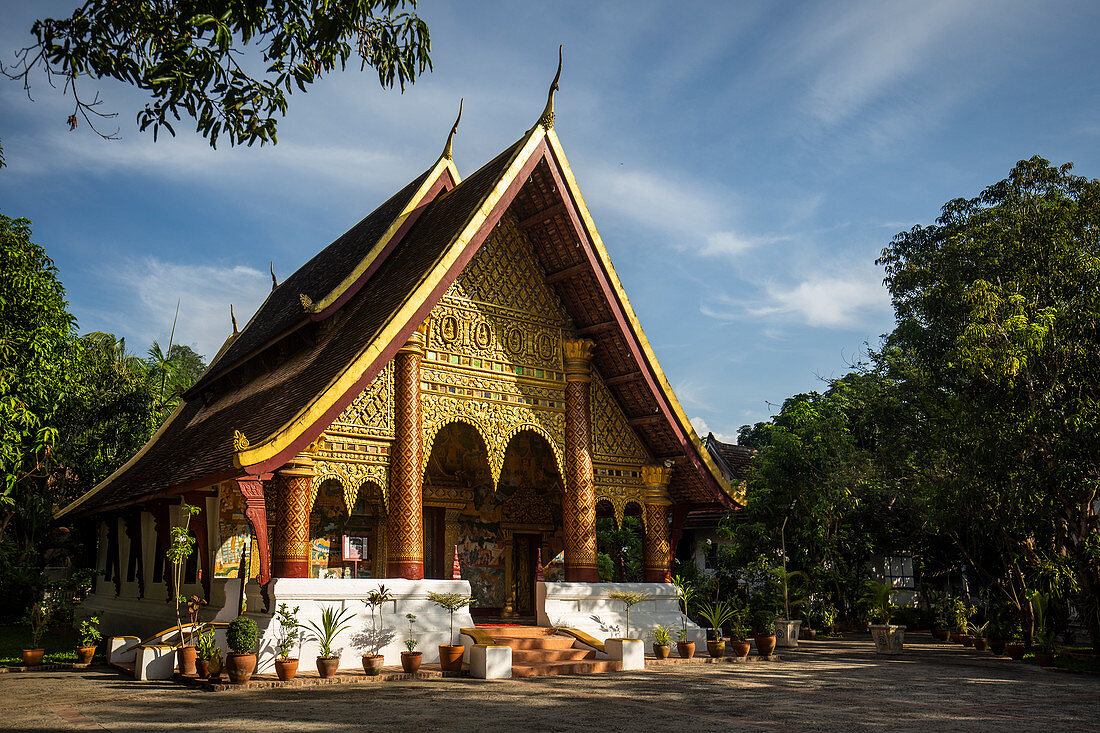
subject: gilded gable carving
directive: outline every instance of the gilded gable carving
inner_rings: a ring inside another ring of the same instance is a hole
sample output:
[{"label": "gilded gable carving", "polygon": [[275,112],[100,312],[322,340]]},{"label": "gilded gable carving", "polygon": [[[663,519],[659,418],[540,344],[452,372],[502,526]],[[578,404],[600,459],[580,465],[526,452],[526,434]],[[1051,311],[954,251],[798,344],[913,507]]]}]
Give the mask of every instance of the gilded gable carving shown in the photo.
[{"label": "gilded gable carving", "polygon": [[384,438],[394,438],[393,397],[393,365],[390,361],[375,378],[332,423],[329,431],[359,435],[367,435]]},{"label": "gilded gable carving", "polygon": [[648,452],[627,421],[618,404],[602,380],[597,377],[591,381],[591,417],[593,425],[594,461],[638,466],[651,462]]}]

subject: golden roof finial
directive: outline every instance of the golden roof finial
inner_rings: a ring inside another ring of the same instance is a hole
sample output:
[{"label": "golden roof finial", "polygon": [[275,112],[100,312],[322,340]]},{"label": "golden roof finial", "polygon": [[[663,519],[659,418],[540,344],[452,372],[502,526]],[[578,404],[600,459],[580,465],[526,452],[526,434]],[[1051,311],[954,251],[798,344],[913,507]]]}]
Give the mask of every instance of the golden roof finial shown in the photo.
[{"label": "golden roof finial", "polygon": [[271,273],[272,285],[272,291],[278,287],[278,283],[277,278],[274,272],[273,265],[273,261],[271,261],[270,269]]},{"label": "golden roof finial", "polygon": [[452,150],[453,139],[457,132],[462,113],[463,103],[463,99],[460,99],[460,106],[458,115],[454,123],[448,136],[442,156],[444,159],[451,160],[453,156],[453,148]]},{"label": "golden roof finial", "polygon": [[230,306],[232,326],[233,330],[233,335],[238,335],[238,326],[235,317],[232,303]]},{"label": "golden roof finial", "polygon": [[540,124],[548,130],[553,127],[555,118],[554,103],[554,94],[559,88],[559,81],[562,69],[562,45],[559,45],[559,60],[556,74],[549,89],[547,102],[543,112],[539,119],[537,124]]}]

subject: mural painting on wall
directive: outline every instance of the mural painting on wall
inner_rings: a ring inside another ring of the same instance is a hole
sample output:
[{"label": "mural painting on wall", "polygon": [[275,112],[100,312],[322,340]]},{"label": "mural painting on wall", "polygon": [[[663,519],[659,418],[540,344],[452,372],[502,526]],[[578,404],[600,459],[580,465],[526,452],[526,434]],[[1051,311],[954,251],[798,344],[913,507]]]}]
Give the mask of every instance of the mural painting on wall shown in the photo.
[{"label": "mural painting on wall", "polygon": [[310,515],[310,577],[321,578],[336,578],[351,577],[352,567],[351,563],[345,564],[342,559],[342,539],[347,521],[347,514],[341,486],[337,481],[326,481],[319,487],[316,500]]},{"label": "mural painting on wall", "polygon": [[459,548],[459,555],[463,578],[469,582],[478,607],[498,608],[504,606],[504,556],[505,548],[499,521],[484,521],[481,516],[461,518],[459,530],[460,539]]},{"label": "mural painting on wall", "polygon": [[[245,513],[245,502],[239,491],[223,486],[219,491],[218,529],[221,540],[214,558],[213,578],[231,578],[237,576],[242,552],[251,542],[251,528]],[[259,572],[259,554],[251,551],[249,577],[255,577]]]}]

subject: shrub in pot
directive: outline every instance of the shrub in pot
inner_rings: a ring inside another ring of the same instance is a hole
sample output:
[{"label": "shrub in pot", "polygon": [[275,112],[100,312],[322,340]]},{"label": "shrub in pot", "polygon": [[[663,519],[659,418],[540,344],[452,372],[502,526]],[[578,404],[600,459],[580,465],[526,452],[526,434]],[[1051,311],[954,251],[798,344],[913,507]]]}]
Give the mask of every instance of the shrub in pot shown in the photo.
[{"label": "shrub in pot", "polygon": [[953,629],[951,635],[951,640],[966,645],[966,641],[964,637],[968,635],[968,631],[970,620],[977,612],[977,608],[972,604],[968,604],[960,598],[952,598],[950,601],[949,611]]},{"label": "shrub in pot", "polygon": [[289,681],[295,677],[299,664],[298,652],[300,648],[302,634],[298,618],[299,606],[290,609],[286,603],[280,603],[276,613],[276,619],[279,625],[276,643],[276,659],[275,663],[277,676],[282,681]]},{"label": "shrub in pot", "polygon": [[413,633],[413,626],[417,617],[411,613],[407,613],[406,618],[409,624],[409,635],[404,643],[407,650],[401,653],[401,658],[402,668],[405,673],[414,674],[418,672],[422,661],[422,652],[418,651],[419,642]]},{"label": "shrub in pot", "polygon": [[379,653],[389,639],[385,635],[383,616],[383,607],[385,603],[394,601],[392,594],[384,585],[380,585],[375,589],[367,593],[367,597],[363,602],[370,610],[371,630],[369,640],[374,653],[361,655],[365,674],[369,676],[376,676],[381,673],[384,663],[384,655]]},{"label": "shrub in pot", "polygon": [[751,618],[751,623],[758,656],[767,657],[773,653],[776,645],[776,638],[774,632],[776,617],[775,612],[767,608],[759,608],[753,611]]},{"label": "shrub in pot", "polygon": [[80,621],[76,626],[77,633],[80,641],[77,650],[78,664],[91,664],[98,644],[102,639],[102,634],[99,629],[99,618],[93,616]]},{"label": "shrub in pot", "polygon": [[219,675],[221,670],[221,652],[216,643],[214,629],[208,628],[198,634],[196,638],[197,642],[197,672],[199,677],[204,679]]},{"label": "shrub in pot", "polygon": [[868,607],[873,618],[880,622],[870,624],[870,629],[875,645],[876,652],[880,654],[890,654],[902,652],[906,625],[890,625],[891,615],[895,609],[891,602],[892,597],[896,591],[890,584],[868,581],[864,587],[864,594],[860,601]]},{"label": "shrub in pot", "polygon": [[715,601],[709,603],[705,602],[700,604],[698,611],[703,620],[707,622],[708,626],[707,644],[708,652],[712,658],[720,658],[725,656],[725,644],[722,632],[722,627],[731,620],[731,612],[729,604],[725,601]]},{"label": "shrub in pot", "polygon": [[652,648],[654,656],[658,659],[666,659],[670,656],[671,643],[669,631],[662,625],[657,625],[651,633],[653,640]]},{"label": "shrub in pot", "polygon": [[747,639],[748,634],[746,629],[747,609],[735,601],[731,601],[730,636],[730,646],[733,657],[743,659],[748,656],[751,646]]},{"label": "shrub in pot", "polygon": [[42,637],[49,623],[49,609],[44,603],[35,603],[27,610],[25,621],[30,628],[31,644],[30,648],[21,650],[24,666],[37,666],[42,664],[45,650],[40,646]]},{"label": "shrub in pot", "polygon": [[689,659],[694,656],[695,648],[695,642],[688,640],[686,628],[677,629],[678,642],[677,640],[677,653],[680,658]]},{"label": "shrub in pot", "polygon": [[[428,599],[433,603],[449,612],[450,616],[450,634],[448,638],[453,640],[453,616],[455,612],[474,603],[473,597],[464,594],[456,593],[442,593],[429,592]],[[439,646],[440,666],[443,671],[461,671],[464,648],[464,644],[447,644]]]},{"label": "shrub in pot", "polygon": [[226,633],[226,640],[230,651],[226,664],[226,671],[232,684],[242,684],[248,682],[256,667],[256,656],[254,652],[258,637],[258,632],[256,624],[252,619],[244,616],[239,616],[229,623]]},{"label": "shrub in pot", "polygon": [[319,644],[319,655],[316,659],[316,664],[320,678],[326,679],[334,677],[339,666],[340,657],[334,648],[335,643],[340,634],[347,630],[355,614],[349,609],[343,609],[333,606],[326,606],[321,608],[321,615],[320,622],[314,621],[307,622],[305,626],[312,631],[313,637]]}]

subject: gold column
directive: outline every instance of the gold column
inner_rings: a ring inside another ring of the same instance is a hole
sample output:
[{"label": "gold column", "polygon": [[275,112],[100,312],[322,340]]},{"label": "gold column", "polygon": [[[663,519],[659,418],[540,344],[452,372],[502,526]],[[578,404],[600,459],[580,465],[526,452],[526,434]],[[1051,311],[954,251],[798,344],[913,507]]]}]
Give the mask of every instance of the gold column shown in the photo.
[{"label": "gold column", "polygon": [[654,465],[642,466],[643,483],[646,489],[645,505],[646,521],[646,533],[644,546],[643,577],[644,582],[670,582],[671,558],[670,528],[669,517],[672,502],[667,488],[671,477],[672,469],[664,466]]},{"label": "gold column", "polygon": [[566,491],[563,497],[563,514],[565,549],[565,581],[598,582],[596,547],[595,507],[590,410],[591,355],[594,343],[588,339],[563,340],[564,365],[566,374],[566,416],[565,437]]},{"label": "gold column", "polygon": [[311,483],[314,475],[313,460],[309,455],[301,453],[288,462],[287,466],[277,472],[275,525],[273,549],[273,577],[302,578],[309,577],[309,553],[310,547],[309,526]]},{"label": "gold column", "polygon": [[391,458],[389,505],[387,528],[387,577],[418,580],[423,578],[423,545],[424,541],[421,460],[420,365],[423,357],[425,340],[422,326],[394,356],[394,388],[395,436]]}]

